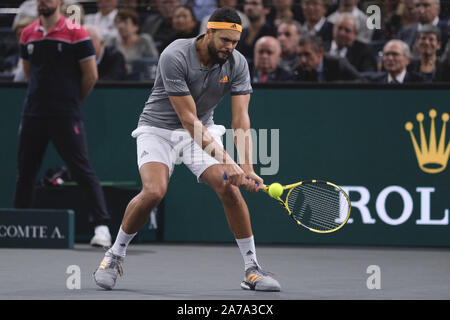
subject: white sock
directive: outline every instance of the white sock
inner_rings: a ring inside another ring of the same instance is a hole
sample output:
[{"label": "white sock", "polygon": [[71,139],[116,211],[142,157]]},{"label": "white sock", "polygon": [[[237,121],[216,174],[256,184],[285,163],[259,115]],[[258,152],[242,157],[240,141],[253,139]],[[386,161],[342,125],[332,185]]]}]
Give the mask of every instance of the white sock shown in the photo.
[{"label": "white sock", "polygon": [[258,265],[258,264],[256,256],[256,253],[254,241],[254,237],[252,236],[248,238],[238,239],[236,239],[236,241],[240,250],[242,256],[244,260],[244,267],[246,271],[250,266]]},{"label": "white sock", "polygon": [[121,226],[120,228],[114,244],[110,249],[113,254],[118,255],[124,257],[126,256],[126,251],[129,244],[134,237],[137,233],[132,234],[128,234],[123,231]]}]

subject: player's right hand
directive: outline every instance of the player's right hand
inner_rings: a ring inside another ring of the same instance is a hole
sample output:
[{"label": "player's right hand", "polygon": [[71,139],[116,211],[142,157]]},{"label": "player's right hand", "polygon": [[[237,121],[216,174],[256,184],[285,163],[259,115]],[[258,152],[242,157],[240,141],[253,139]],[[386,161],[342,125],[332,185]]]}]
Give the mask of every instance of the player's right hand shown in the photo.
[{"label": "player's right hand", "polygon": [[252,170],[251,172],[246,172],[246,185],[244,185],[244,188],[248,191],[256,193],[263,189],[264,185],[264,180],[260,177]]},{"label": "player's right hand", "polygon": [[233,185],[237,186],[238,187],[245,185],[247,183],[246,179],[246,175],[242,168],[235,163],[231,164],[229,164],[225,165],[225,169],[224,170],[227,178],[226,180]]}]

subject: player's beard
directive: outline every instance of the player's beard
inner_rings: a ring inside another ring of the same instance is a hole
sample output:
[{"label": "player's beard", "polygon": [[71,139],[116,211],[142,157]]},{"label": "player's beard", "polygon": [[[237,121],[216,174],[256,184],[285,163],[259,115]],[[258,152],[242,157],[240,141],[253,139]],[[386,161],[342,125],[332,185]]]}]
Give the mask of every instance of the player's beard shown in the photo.
[{"label": "player's beard", "polygon": [[57,7],[56,6],[52,8],[53,7],[41,6],[43,7],[38,7],[38,14],[44,16],[44,17],[48,17],[54,14],[57,9]]},{"label": "player's beard", "polygon": [[215,47],[212,41],[208,45],[208,52],[214,63],[218,63],[219,65],[223,65],[228,59],[228,58],[231,54],[231,52],[228,52],[228,56],[225,58],[220,58],[218,54],[219,52]]}]

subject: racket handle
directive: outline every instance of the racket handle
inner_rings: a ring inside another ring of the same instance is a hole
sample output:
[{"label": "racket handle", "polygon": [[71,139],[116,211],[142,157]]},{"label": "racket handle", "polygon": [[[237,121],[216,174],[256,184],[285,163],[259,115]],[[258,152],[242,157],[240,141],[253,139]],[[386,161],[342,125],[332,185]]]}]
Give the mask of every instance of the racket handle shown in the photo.
[{"label": "racket handle", "polygon": [[[226,180],[228,180],[228,177],[226,173],[223,174],[223,179]],[[256,182],[255,181],[256,185],[260,185]],[[247,176],[246,179],[248,180]]]}]

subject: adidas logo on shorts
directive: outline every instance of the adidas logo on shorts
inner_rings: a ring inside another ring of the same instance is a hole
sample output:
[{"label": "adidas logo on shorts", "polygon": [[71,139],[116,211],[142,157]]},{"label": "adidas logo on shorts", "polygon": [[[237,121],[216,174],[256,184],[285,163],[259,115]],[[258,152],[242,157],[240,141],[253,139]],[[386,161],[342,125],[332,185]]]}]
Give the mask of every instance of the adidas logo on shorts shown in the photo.
[{"label": "adidas logo on shorts", "polygon": [[140,158],[142,158],[147,155],[149,155],[147,154],[149,153],[144,150],[141,155]]}]

